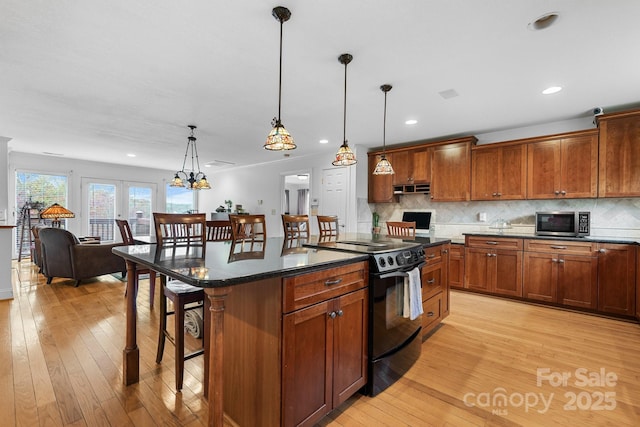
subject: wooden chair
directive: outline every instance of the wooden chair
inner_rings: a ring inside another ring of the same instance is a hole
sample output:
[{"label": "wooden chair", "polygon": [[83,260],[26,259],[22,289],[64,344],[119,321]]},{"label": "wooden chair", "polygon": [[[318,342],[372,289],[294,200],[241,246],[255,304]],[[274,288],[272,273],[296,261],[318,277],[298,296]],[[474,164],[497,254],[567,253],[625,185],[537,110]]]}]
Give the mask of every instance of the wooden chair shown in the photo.
[{"label": "wooden chair", "polygon": [[319,235],[322,237],[337,237],[339,233],[338,230],[339,225],[337,216],[324,216],[318,215],[317,218],[319,229]]},{"label": "wooden chair", "polygon": [[[148,274],[149,276],[149,287],[150,307],[154,308],[156,278],[156,271],[149,269],[136,269],[135,286],[137,296],[138,283],[141,275]],[[134,245],[136,244],[129,224],[127,220],[120,220],[116,219],[115,221],[120,232],[124,245]],[[125,297],[126,295],[126,288],[125,290]]]},{"label": "wooden chair", "polygon": [[257,215],[244,215],[230,214],[229,219],[231,223],[232,239],[234,242],[247,241],[266,241],[266,224],[265,215],[261,214]]},{"label": "wooden chair", "polygon": [[207,232],[207,241],[225,241],[232,240],[232,236],[231,223],[229,220],[206,220]]},{"label": "wooden chair", "polygon": [[[158,346],[156,359],[156,363],[161,363],[166,339],[170,340],[175,346],[175,374],[177,391],[182,390],[184,367],[184,361],[200,355],[204,354],[204,347],[186,355],[184,347],[185,323],[185,312],[189,310],[203,309],[205,296],[202,288],[195,287],[176,280],[167,280],[166,275],[161,275],[162,295],[160,302],[160,320]],[[170,248],[201,248],[203,258],[206,250],[206,237],[207,231],[205,214],[174,214],[154,213],[154,224],[158,250]],[[167,319],[169,315],[174,315],[174,333],[173,337],[167,330]],[[173,305],[173,311],[168,310],[167,298]]]},{"label": "wooden chair", "polygon": [[397,222],[387,221],[386,224],[387,224],[388,234],[391,237],[415,237],[416,227],[416,222],[405,222],[401,221]]},{"label": "wooden chair", "polygon": [[285,239],[298,238],[304,238],[308,239],[309,235],[309,222],[308,215],[290,215],[282,214],[282,221],[285,235]]}]

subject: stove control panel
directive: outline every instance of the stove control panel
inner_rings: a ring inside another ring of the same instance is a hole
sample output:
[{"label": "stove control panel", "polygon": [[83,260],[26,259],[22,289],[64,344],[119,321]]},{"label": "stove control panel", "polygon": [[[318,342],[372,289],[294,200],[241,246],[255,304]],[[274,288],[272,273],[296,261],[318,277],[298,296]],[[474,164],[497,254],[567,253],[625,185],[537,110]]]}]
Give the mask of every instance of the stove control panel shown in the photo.
[{"label": "stove control panel", "polygon": [[388,272],[401,269],[413,268],[425,260],[425,254],[422,247],[416,247],[403,250],[393,251],[384,253],[380,253],[372,255],[373,259],[375,262],[375,270],[378,272]]}]

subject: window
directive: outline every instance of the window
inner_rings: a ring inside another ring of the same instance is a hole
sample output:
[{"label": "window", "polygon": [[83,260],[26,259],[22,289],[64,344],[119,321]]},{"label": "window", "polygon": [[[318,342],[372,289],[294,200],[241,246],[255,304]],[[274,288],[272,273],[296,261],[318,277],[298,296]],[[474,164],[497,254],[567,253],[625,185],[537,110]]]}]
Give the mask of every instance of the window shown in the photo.
[{"label": "window", "polygon": [[[16,223],[18,227],[16,235],[16,253],[21,249],[21,256],[29,255],[30,249],[31,234],[29,229],[29,225],[33,225],[41,221],[49,223],[51,220],[40,220],[39,213],[44,209],[54,203],[58,203],[63,206],[67,207],[68,177],[65,175],[50,175],[33,172],[17,171],[15,183],[15,204],[18,217]],[[62,219],[64,225],[66,226],[66,220]]]},{"label": "window", "polygon": [[183,213],[196,212],[195,195],[195,191],[182,187],[172,187],[167,183],[166,190],[166,213]]}]

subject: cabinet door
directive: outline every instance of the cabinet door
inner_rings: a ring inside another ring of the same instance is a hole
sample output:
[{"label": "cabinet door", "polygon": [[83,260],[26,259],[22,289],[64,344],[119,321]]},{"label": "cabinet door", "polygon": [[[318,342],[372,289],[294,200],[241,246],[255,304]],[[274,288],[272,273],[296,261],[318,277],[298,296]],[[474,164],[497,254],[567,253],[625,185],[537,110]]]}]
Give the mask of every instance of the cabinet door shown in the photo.
[{"label": "cabinet door", "polygon": [[464,278],[465,288],[490,292],[490,284],[488,275],[489,265],[492,260],[492,252],[486,249],[472,248],[466,248],[465,253],[465,273]]},{"label": "cabinet door", "polygon": [[367,290],[364,289],[345,295],[337,299],[334,309],[337,315],[333,320],[334,326],[333,346],[334,350],[333,361],[333,408],[337,407],[365,385],[367,381],[367,322],[368,311],[367,306]]},{"label": "cabinet door", "polygon": [[555,198],[560,193],[560,168],[561,154],[559,141],[552,141],[532,143],[528,145],[527,150],[528,167],[527,170],[527,199],[540,199]]},{"label": "cabinet door", "polygon": [[470,143],[468,142],[441,145],[433,148],[432,165],[431,199],[435,201],[466,201],[470,199],[470,175],[471,171],[470,162]]},{"label": "cabinet door", "polygon": [[599,197],[621,197],[640,196],[640,111],[607,115],[599,117],[599,130],[600,134],[599,147],[599,180],[598,193]]},{"label": "cabinet door", "polygon": [[597,308],[597,257],[592,257],[563,255],[558,257],[558,278],[557,293],[558,297],[557,302],[564,305],[585,308]]},{"label": "cabinet door", "polygon": [[409,149],[404,151],[395,151],[393,154],[393,162],[391,163],[394,170],[394,174],[392,175],[392,179],[393,185],[402,185],[413,184],[412,169],[412,164]]},{"label": "cabinet door", "polygon": [[540,300],[548,302],[557,302],[557,255],[546,253],[524,252],[523,296],[526,298]]},{"label": "cabinet door", "polygon": [[633,316],[636,309],[635,295],[636,269],[636,248],[634,245],[614,244],[609,244],[599,243],[598,266],[598,310],[610,313]]},{"label": "cabinet door", "polygon": [[283,353],[282,358],[283,392],[283,425],[288,426],[296,426],[301,424],[312,425],[332,409],[332,361],[334,341],[333,336],[334,323],[329,316],[334,306],[334,300],[329,300],[291,313],[283,316]]},{"label": "cabinet door", "polygon": [[495,260],[495,272],[493,275],[494,279],[492,285],[492,291],[499,294],[522,297],[522,266],[523,252],[517,251],[497,250]]},{"label": "cabinet door", "polygon": [[[388,203],[395,202],[396,200],[393,193],[392,177],[395,175],[373,175],[373,172],[380,158],[380,154],[370,154],[368,157],[368,203]],[[388,160],[393,163],[391,154],[386,154]]]},{"label": "cabinet door", "polygon": [[496,173],[500,153],[500,149],[492,149],[472,150],[472,157],[471,200],[496,200],[499,185],[498,182],[499,174]]},{"label": "cabinet door", "polygon": [[598,151],[598,136],[596,134],[578,137],[566,138],[561,140],[561,168],[560,191],[562,196],[574,198],[594,198],[597,194],[597,173]]},{"label": "cabinet door", "polygon": [[425,148],[421,148],[419,149],[415,149],[411,151],[412,159],[412,172],[413,180],[414,184],[431,183],[431,149]]},{"label": "cabinet door", "polygon": [[527,169],[526,158],[526,154],[527,146],[523,144],[511,146],[501,148],[500,162],[498,164],[498,168],[500,187],[498,190],[500,200],[521,200],[526,198],[526,173]]},{"label": "cabinet door", "polygon": [[460,288],[464,288],[464,270],[465,258],[464,260],[465,249],[463,245],[459,244],[452,244],[450,249],[449,258],[449,271],[448,278],[450,287]]},{"label": "cabinet door", "polygon": [[449,268],[450,248],[450,244],[442,245],[442,267],[441,269],[442,273],[441,277],[442,289],[442,316],[443,318],[449,315],[449,297],[450,293],[449,282]]}]

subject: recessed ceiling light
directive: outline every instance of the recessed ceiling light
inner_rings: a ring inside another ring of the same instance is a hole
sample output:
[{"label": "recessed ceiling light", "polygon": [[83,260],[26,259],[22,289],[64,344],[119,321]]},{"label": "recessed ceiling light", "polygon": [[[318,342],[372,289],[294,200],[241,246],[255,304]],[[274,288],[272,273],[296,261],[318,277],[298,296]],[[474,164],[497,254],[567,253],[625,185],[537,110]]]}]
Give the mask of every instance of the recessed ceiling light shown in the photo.
[{"label": "recessed ceiling light", "polygon": [[411,120],[406,120],[405,123],[407,125],[412,125],[417,124],[417,120],[413,119],[409,119]]},{"label": "recessed ceiling light", "polygon": [[308,179],[308,175],[304,174],[298,174],[297,176],[299,180],[304,180]]},{"label": "recessed ceiling light", "polygon": [[330,141],[327,139],[322,139],[318,141],[320,142],[318,143],[322,144],[326,144]]},{"label": "recessed ceiling light", "polygon": [[537,31],[545,29],[551,26],[557,20],[558,16],[558,12],[549,12],[537,18],[533,21],[528,24],[529,30],[533,31]]},{"label": "recessed ceiling light", "polygon": [[204,167],[209,168],[211,167],[211,164],[208,164],[208,163],[204,165]]},{"label": "recessed ceiling light", "polygon": [[562,89],[562,87],[558,86],[552,86],[543,90],[542,93],[546,95],[553,94],[561,91]]},{"label": "recessed ceiling light", "polygon": [[133,157],[131,158],[136,157],[136,154],[130,153],[129,153],[126,155],[129,157]]}]

